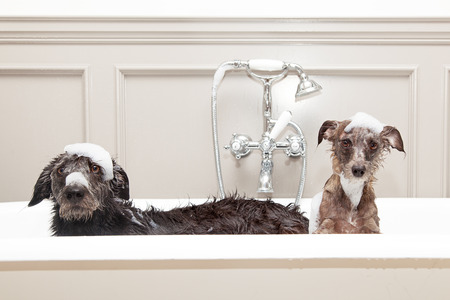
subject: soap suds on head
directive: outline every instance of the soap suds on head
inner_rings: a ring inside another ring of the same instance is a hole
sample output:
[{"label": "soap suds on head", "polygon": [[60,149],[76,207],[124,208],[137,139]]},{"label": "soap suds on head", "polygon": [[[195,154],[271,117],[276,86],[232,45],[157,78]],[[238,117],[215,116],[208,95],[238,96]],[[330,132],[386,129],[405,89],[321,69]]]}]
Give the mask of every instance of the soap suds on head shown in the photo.
[{"label": "soap suds on head", "polygon": [[100,146],[95,144],[85,143],[77,143],[75,144],[68,145],[63,149],[67,154],[87,157],[91,159],[93,163],[98,164],[103,170],[103,180],[106,181],[113,179],[113,165],[111,157],[109,153],[105,149]]},{"label": "soap suds on head", "polygon": [[71,185],[69,184],[77,183],[82,185],[86,187],[87,189],[89,186],[89,184],[87,180],[82,173],[78,172],[73,172],[66,177],[66,186]]},{"label": "soap suds on head", "polygon": [[373,117],[367,114],[362,112],[357,112],[354,116],[350,118],[351,122],[346,126],[344,130],[347,134],[349,132],[354,128],[366,128],[378,134],[381,133],[385,125]]}]

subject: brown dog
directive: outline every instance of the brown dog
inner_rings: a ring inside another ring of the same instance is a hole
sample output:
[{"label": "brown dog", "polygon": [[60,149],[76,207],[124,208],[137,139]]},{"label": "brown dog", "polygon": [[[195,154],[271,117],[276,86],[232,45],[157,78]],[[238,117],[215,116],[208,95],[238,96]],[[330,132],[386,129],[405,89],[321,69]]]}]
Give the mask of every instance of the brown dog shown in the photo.
[{"label": "brown dog", "polygon": [[331,151],[333,175],[327,181],[322,192],[313,197],[309,229],[310,233],[380,233],[378,211],[375,202],[375,195],[373,187],[374,175],[383,161],[386,154],[390,152],[391,147],[404,152],[403,143],[400,133],[396,128],[384,125],[372,117],[364,113],[358,113],[350,119],[341,122],[335,121],[325,121],[319,131],[318,138],[318,143],[325,139],[332,143]]}]

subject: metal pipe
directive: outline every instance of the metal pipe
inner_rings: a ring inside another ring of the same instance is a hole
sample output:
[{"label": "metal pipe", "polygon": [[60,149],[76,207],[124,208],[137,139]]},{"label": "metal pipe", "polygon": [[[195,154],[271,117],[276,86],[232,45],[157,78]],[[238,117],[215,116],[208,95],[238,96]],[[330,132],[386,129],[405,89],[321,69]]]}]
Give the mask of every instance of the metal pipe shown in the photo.
[{"label": "metal pipe", "polygon": [[225,197],[220,159],[220,153],[218,141],[217,120],[217,91],[219,86],[225,75],[226,71],[246,67],[247,63],[237,60],[235,61],[231,61],[225,62],[219,66],[214,75],[214,78],[212,90],[212,96],[211,100],[212,104],[212,117],[214,149],[216,169],[218,183],[219,189],[219,195],[220,199],[224,199]]}]

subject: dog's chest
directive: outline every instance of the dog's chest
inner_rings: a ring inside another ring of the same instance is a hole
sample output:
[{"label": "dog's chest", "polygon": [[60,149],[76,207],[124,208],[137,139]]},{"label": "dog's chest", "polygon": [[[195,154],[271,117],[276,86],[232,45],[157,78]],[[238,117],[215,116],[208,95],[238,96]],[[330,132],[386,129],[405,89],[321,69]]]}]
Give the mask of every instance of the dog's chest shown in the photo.
[{"label": "dog's chest", "polygon": [[352,210],[356,209],[360,202],[362,195],[365,183],[364,180],[350,180],[346,179],[341,173],[340,178],[340,180],[342,188],[346,195],[349,199],[351,203],[352,207]]}]

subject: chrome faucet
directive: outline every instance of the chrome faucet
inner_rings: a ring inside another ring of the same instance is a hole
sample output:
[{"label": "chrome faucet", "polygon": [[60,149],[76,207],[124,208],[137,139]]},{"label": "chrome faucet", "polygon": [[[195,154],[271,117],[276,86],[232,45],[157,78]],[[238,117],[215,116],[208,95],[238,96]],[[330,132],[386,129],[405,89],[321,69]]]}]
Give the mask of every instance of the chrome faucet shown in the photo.
[{"label": "chrome faucet", "polygon": [[247,135],[234,133],[229,144],[225,146],[225,149],[229,149],[236,159],[239,159],[249,154],[253,150],[260,150],[262,154],[262,158],[260,176],[258,189],[258,193],[273,193],[272,176],[273,165],[272,156],[272,152],[277,149],[285,150],[286,155],[291,156],[295,156],[304,155],[306,146],[306,144],[302,135],[297,135],[291,136],[284,142],[276,142],[276,139],[281,131],[288,125],[292,116],[291,112],[285,110],[276,123],[274,120],[270,119],[268,123],[268,131],[264,132],[260,141],[254,143]]},{"label": "chrome faucet", "polygon": [[[296,95],[297,98],[321,89],[320,85],[308,78],[300,65],[273,60],[251,60],[247,61],[232,61],[223,63],[217,70],[214,76],[214,81],[212,93],[212,108],[213,130],[214,145],[216,164],[216,169],[218,178],[220,197],[224,198],[225,196],[221,171],[219,152],[217,126],[217,89],[226,72],[230,70],[238,70],[243,69],[253,78],[262,82],[264,89],[263,97],[264,107],[263,115],[264,119],[264,132],[261,139],[257,142],[252,141],[248,135],[234,133],[228,145],[224,146],[238,159],[244,157],[249,154],[252,150],[260,150],[262,155],[261,167],[257,192],[260,193],[273,193],[272,175],[273,169],[272,152],[279,149],[283,150],[287,156],[294,157],[299,156],[303,158],[303,164],[299,187],[295,203],[298,204],[303,192],[304,184],[306,173],[306,142],[303,134],[299,126],[291,120],[292,115],[290,111],[286,111],[281,114],[277,120],[272,118],[272,97],[271,92],[272,84],[286,77],[289,71],[296,71],[300,80]],[[283,141],[276,142],[277,137],[288,124],[297,134],[290,135]]]}]

